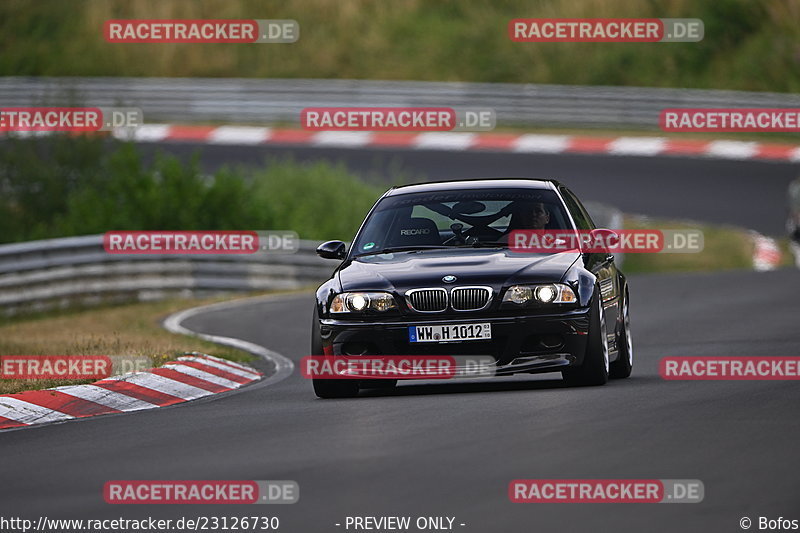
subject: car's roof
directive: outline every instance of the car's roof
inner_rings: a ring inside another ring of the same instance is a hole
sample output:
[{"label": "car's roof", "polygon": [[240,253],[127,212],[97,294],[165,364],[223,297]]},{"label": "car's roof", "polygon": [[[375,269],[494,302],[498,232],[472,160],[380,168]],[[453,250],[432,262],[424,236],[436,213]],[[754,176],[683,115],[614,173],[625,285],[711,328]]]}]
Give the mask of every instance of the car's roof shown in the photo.
[{"label": "car's roof", "polygon": [[390,189],[385,196],[415,193],[428,193],[469,189],[487,189],[510,188],[546,189],[550,190],[559,185],[558,181],[550,179],[516,178],[478,178],[420,183],[400,186]]}]

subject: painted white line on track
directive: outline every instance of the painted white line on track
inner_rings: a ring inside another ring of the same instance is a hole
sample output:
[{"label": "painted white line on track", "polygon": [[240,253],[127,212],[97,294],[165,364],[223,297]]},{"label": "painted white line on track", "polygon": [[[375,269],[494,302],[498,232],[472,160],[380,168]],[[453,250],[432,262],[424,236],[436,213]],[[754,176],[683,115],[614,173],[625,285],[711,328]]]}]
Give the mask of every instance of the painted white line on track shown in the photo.
[{"label": "painted white line on track", "polygon": [[140,142],[156,142],[165,140],[169,137],[170,125],[162,124],[146,124],[129,131],[125,131],[115,132],[115,137]]},{"label": "painted white line on track", "polygon": [[187,401],[206,396],[212,393],[203,389],[165,377],[147,372],[141,372],[119,377],[110,378],[105,382],[114,381],[123,381],[144,387],[148,389],[152,390],[180,398]]},{"label": "painted white line on track", "polygon": [[570,136],[557,135],[523,134],[516,139],[513,144],[513,152],[520,152],[547,153],[558,153],[566,151],[569,145],[570,140]]},{"label": "painted white line on track", "polygon": [[311,145],[322,146],[359,147],[368,145],[372,137],[371,132],[347,131],[324,131],[315,134],[312,138]]},{"label": "painted white line on track", "polygon": [[27,429],[48,423],[54,423],[158,408],[163,409],[181,405],[191,400],[208,400],[219,394],[232,394],[279,382],[292,374],[294,366],[291,360],[262,346],[236,338],[210,335],[192,331],[182,325],[182,321],[196,315],[210,311],[233,308],[259,301],[273,299],[274,295],[260,296],[187,309],[165,319],[164,327],[172,332],[196,337],[251,353],[273,363],[275,372],[266,378],[256,370],[243,364],[195,352],[179,359],[195,362],[210,369],[218,369],[251,380],[251,383],[238,383],[205,370],[173,361],[163,366],[192,378],[205,380],[231,390],[214,393],[180,381],[176,374],[173,379],[146,371],[125,374],[104,379],[102,383],[127,382],[152,391],[172,396],[184,401],[164,406],[135,397],[135,390],[128,390],[126,394],[93,384],[64,386],[31,392],[45,395],[49,389],[68,397],[93,403],[118,412],[114,413],[95,413],[88,416],[76,417],[54,409],[38,405],[12,395],[0,396],[0,417],[23,425],[2,427],[0,431],[13,431]]},{"label": "painted white line on track", "polygon": [[232,366],[241,370],[252,372],[253,368],[234,361],[213,356],[196,352],[186,355],[193,355],[198,356],[201,360],[205,359],[209,359],[228,366]]},{"label": "painted white line on track", "polygon": [[200,359],[202,358],[182,356],[177,358],[177,361],[193,362],[200,363],[206,366],[218,369],[247,379],[256,380],[260,378],[260,374],[250,371],[241,370],[215,361]]},{"label": "painted white line on track", "polygon": [[421,149],[437,149],[460,150],[465,150],[469,148],[475,139],[475,134],[459,132],[428,132],[417,135],[412,144],[415,147]]},{"label": "painted white line on track", "polygon": [[166,363],[162,368],[167,368],[214,384],[233,389],[240,387],[242,384],[198,369],[194,367],[187,366],[183,364],[170,363]]},{"label": "painted white line on track", "polygon": [[748,159],[754,157],[758,151],[758,143],[752,142],[728,141],[714,141],[709,143],[705,154],[713,157],[717,157],[733,159]]},{"label": "painted white line on track", "polygon": [[0,397],[0,416],[26,424],[34,424],[71,419],[75,417],[48,408],[39,406],[16,398],[6,397]]},{"label": "painted white line on track", "polygon": [[625,137],[620,137],[610,143],[608,149],[609,153],[617,155],[643,155],[647,156],[656,155],[662,152],[666,145],[666,139],[661,138]]},{"label": "painted white line on track", "polygon": [[189,309],[171,315],[165,319],[163,326],[169,331],[198,338],[251,353],[271,362],[275,368],[275,372],[259,382],[257,386],[262,386],[276,383],[290,376],[294,369],[294,363],[286,357],[263,346],[237,338],[206,334],[193,331],[182,325],[183,321],[205,312],[228,309],[250,303],[273,299],[273,295],[263,296],[213,304]]},{"label": "painted white line on track", "polygon": [[212,144],[250,145],[261,144],[267,141],[270,135],[270,129],[263,127],[229,126],[222,126],[213,130],[209,135],[208,142]]},{"label": "painted white line on track", "polygon": [[86,385],[75,385],[58,387],[54,389],[65,394],[89,401],[120,411],[134,411],[146,409],[151,409],[159,406],[140,399],[103,388],[92,384]]}]

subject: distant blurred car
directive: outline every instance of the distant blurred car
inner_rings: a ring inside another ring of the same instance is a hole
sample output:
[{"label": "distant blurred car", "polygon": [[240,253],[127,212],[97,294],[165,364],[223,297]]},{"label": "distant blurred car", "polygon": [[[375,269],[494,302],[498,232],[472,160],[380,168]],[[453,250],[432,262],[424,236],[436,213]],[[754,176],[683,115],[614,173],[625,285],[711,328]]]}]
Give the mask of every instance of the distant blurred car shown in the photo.
[{"label": "distant blurred car", "polygon": [[800,177],[790,183],[788,190],[788,202],[789,212],[787,222],[787,228],[790,238],[790,247],[794,256],[796,266],[800,269]]}]

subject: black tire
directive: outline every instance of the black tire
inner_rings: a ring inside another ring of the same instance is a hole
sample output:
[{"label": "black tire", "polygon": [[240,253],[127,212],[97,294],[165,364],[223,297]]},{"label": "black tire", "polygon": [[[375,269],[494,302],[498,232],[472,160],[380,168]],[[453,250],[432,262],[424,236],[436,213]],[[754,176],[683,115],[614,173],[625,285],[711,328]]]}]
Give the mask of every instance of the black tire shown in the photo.
[{"label": "black tire", "polygon": [[[320,398],[330,399],[337,398],[347,398],[357,396],[359,391],[358,381],[354,379],[320,379],[312,378],[313,388],[316,395]],[[319,356],[324,354],[323,349],[316,306],[315,307],[312,320],[311,341],[311,351],[312,355]]]},{"label": "black tire", "polygon": [[629,305],[629,295],[627,285],[623,294],[622,313],[622,326],[617,339],[618,352],[619,354],[618,359],[610,364],[610,377],[614,379],[622,379],[627,378],[631,375],[633,363],[633,346],[630,328]]},{"label": "black tire", "polygon": [[590,323],[588,339],[583,361],[579,367],[563,370],[562,375],[566,383],[570,386],[594,386],[606,384],[609,374],[608,349],[605,315],[602,311],[602,305],[599,287],[596,287],[590,305]]}]

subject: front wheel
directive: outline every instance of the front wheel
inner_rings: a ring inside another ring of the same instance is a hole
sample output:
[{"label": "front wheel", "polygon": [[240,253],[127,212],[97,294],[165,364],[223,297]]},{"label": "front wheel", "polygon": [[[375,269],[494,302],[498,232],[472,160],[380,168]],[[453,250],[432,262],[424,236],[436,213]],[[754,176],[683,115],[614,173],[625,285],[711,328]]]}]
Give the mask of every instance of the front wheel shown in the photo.
[{"label": "front wheel", "polygon": [[591,303],[589,334],[583,362],[579,367],[563,370],[562,375],[567,384],[571,386],[589,386],[602,385],[607,382],[609,374],[609,359],[607,333],[605,314],[603,310],[599,287],[597,287]]},{"label": "front wheel", "polygon": [[624,298],[622,308],[622,329],[618,337],[617,342],[619,353],[618,359],[610,364],[610,377],[617,379],[626,378],[631,375],[633,362],[633,346],[630,328],[629,305],[629,294],[626,286],[624,293]]},{"label": "front wheel", "polygon": [[[333,398],[345,398],[357,396],[359,391],[358,381],[354,379],[317,379],[312,379],[314,392],[320,398],[332,399]],[[316,306],[312,317],[311,340],[311,353],[315,356],[321,356],[324,354]]]}]

